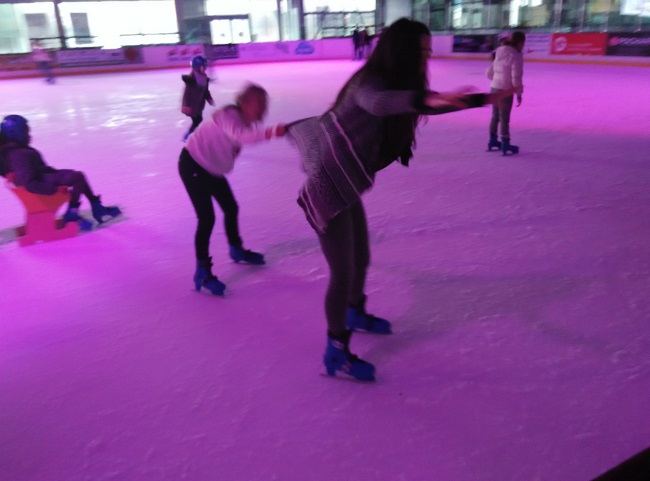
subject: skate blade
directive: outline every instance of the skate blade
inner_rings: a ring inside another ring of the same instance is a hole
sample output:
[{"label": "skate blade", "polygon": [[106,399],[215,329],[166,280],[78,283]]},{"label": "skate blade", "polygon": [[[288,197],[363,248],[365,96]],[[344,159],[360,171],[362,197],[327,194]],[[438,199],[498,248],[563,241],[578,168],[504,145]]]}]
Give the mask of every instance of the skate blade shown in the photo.
[{"label": "skate blade", "polygon": [[320,376],[330,379],[338,381],[355,383],[362,384],[371,384],[376,383],[376,377],[371,380],[361,380],[349,375],[342,373],[334,375],[329,375],[326,371],[320,372]]}]

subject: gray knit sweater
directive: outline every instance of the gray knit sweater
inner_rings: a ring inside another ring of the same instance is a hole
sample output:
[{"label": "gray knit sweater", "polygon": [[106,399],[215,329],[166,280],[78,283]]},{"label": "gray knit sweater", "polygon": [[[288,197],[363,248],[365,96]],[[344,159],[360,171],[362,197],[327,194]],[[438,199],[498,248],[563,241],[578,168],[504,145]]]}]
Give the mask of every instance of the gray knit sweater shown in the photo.
[{"label": "gray knit sweater", "polygon": [[[299,194],[298,203],[302,207],[311,226],[319,233],[323,233],[329,221],[339,213],[360,199],[361,195],[373,186],[375,173],[380,167],[380,146],[385,127],[385,117],[392,115],[415,112],[434,114],[449,112],[458,109],[452,108],[430,109],[423,106],[424,92],[386,90],[378,78],[352,83],[339,105],[319,117],[312,117],[290,124],[287,131],[288,138],[294,142],[300,153],[307,179]],[[474,96],[471,107],[482,105],[484,99]]]}]

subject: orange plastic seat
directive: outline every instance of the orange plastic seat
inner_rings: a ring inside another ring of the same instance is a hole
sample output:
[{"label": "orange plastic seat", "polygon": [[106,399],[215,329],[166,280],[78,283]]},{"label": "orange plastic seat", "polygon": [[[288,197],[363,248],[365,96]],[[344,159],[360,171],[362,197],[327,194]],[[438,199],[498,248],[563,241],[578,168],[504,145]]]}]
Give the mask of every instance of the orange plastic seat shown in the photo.
[{"label": "orange plastic seat", "polygon": [[23,187],[15,186],[13,173],[8,173],[6,177],[8,188],[15,193],[24,206],[26,213],[25,225],[17,229],[18,238],[20,246],[27,246],[35,243],[62,239],[76,236],[79,231],[79,225],[75,222],[64,224],[63,219],[57,220],[55,215],[61,206],[69,201],[70,197],[68,193],[58,191],[52,195],[40,195],[29,192]]}]

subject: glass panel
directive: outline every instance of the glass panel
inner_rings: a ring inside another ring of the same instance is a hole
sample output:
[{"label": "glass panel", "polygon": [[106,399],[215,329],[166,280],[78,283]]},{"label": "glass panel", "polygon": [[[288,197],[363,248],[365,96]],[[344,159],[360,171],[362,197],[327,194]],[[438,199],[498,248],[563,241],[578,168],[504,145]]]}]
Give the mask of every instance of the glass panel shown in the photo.
[{"label": "glass panel", "polygon": [[520,23],[518,24],[523,28],[536,28],[540,29],[545,28],[548,30],[553,26],[553,16],[555,5],[555,0],[522,0],[519,12]]},{"label": "glass panel", "polygon": [[214,20],[210,21],[210,28],[212,44],[218,45],[221,44],[230,44],[234,43],[231,28],[231,23],[230,19],[226,19],[222,20]]},{"label": "glass panel", "polygon": [[31,51],[31,39],[39,39],[45,48],[52,49],[61,48],[58,32],[53,2],[38,2],[34,3],[0,4],[0,54],[27,53]]},{"label": "glass panel", "polygon": [[312,13],[321,11],[340,12],[367,11],[374,11],[376,8],[376,0],[303,0],[304,9],[305,13]]},{"label": "glass panel", "polygon": [[650,23],[650,2],[647,0],[611,0],[607,24],[608,31],[618,31],[622,32],[639,30],[648,31]]},{"label": "glass panel", "polygon": [[[235,36],[233,39],[235,43],[241,43],[245,41],[250,41],[267,42],[280,40],[280,34],[278,22],[277,0],[243,0],[235,1],[213,0],[206,0],[206,15],[211,16],[223,16],[246,15],[250,18],[250,31],[247,35],[241,36]],[[241,40],[244,38],[248,38],[248,40]]]},{"label": "glass panel", "polygon": [[81,47],[93,47],[116,48],[128,45],[167,44],[179,43],[179,39],[175,5],[173,0],[156,0],[154,1],[106,1],[84,2],[64,2],[60,4],[60,13],[68,47],[72,48]]}]

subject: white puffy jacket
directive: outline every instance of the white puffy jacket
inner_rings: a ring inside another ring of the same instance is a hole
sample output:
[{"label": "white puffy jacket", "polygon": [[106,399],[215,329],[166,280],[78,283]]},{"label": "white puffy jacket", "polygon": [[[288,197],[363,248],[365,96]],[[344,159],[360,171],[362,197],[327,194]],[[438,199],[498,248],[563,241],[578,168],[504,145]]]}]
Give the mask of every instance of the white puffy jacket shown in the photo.
[{"label": "white puffy jacket", "polygon": [[508,45],[504,45],[497,48],[495,58],[486,71],[487,78],[491,80],[491,87],[498,89],[506,89],[514,87],[523,87],[522,81],[523,75],[523,56],[520,51],[513,47]]}]

